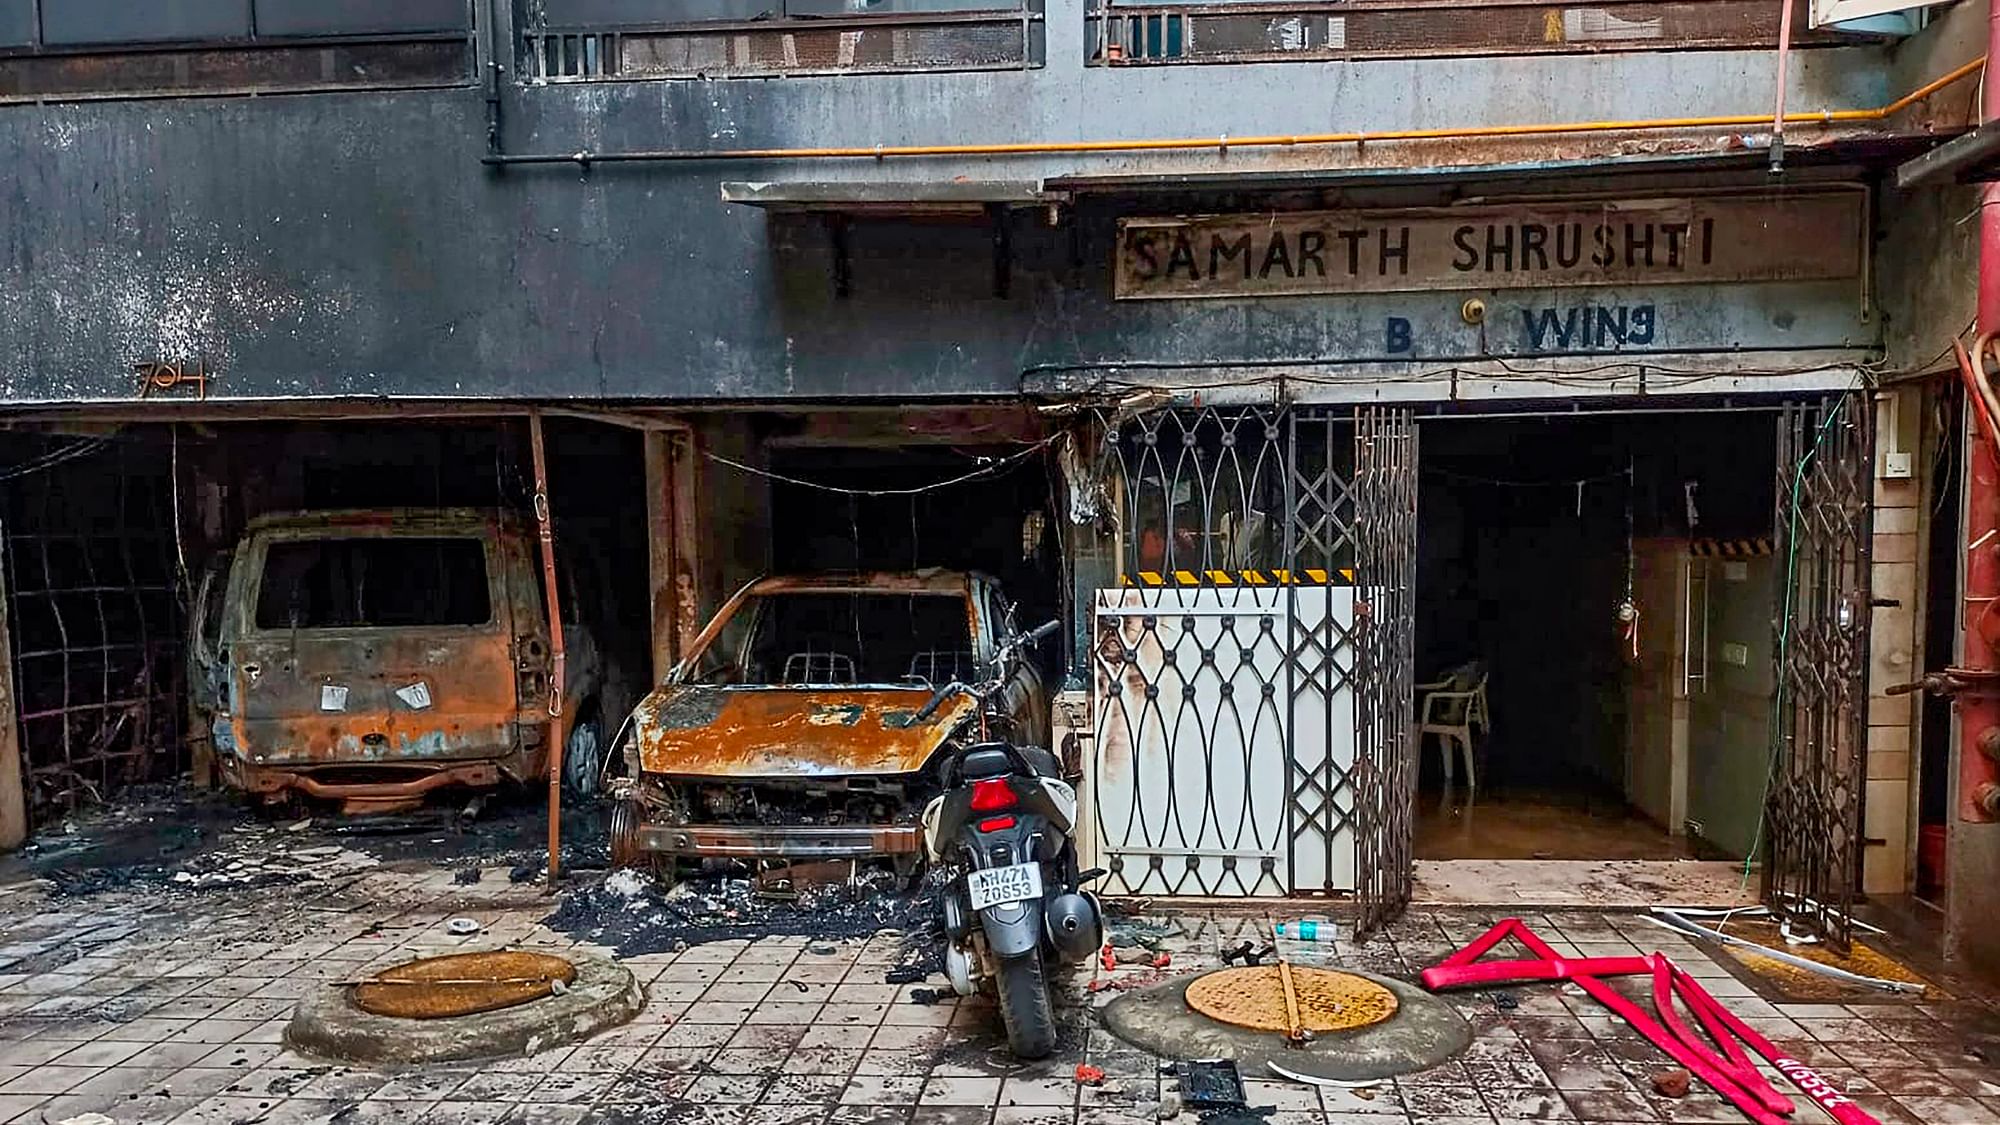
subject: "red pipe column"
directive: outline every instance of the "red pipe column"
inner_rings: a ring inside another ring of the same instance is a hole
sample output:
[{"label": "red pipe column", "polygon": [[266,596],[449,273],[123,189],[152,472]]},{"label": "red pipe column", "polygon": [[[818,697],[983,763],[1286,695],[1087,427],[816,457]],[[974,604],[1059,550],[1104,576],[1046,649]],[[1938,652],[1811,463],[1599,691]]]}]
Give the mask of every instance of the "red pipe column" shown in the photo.
[{"label": "red pipe column", "polygon": [[561,877],[560,851],[561,831],[561,786],[566,738],[563,707],[566,679],[566,651],[555,559],[542,413],[535,409],[529,416],[534,478],[533,506],[538,528],[552,664],[547,713],[549,717],[547,766],[548,770],[548,883],[552,889]]},{"label": "red pipe column", "polygon": [[[1994,667],[1996,612],[1989,612],[2000,595],[2000,511],[2000,464],[1991,440],[1972,423],[1980,404],[1967,402],[1968,468],[1964,530],[1968,546],[1964,567],[1964,594],[1961,666],[1982,670]],[[2000,773],[1993,758],[1981,748],[2000,739],[2000,696],[1975,690],[1958,695],[1960,727],[1959,813],[1963,821],[1992,822],[2000,805]],[[1982,345],[1974,349],[1973,374],[1987,384],[1985,339],[2000,332],[2000,183],[1988,183],[1982,187],[1977,319]],[[1983,81],[1981,121],[2000,120],[2000,82]],[[1991,0],[1989,14],[1989,53],[2000,44],[2000,0]]]}]

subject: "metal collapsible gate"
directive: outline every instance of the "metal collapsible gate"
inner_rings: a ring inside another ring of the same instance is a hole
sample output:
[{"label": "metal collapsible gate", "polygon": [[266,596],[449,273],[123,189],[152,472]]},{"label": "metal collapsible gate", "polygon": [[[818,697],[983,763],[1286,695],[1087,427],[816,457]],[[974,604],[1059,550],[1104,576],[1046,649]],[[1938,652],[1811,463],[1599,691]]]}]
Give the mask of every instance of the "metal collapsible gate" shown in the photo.
[{"label": "metal collapsible gate", "polygon": [[1394,916],[1409,899],[1415,762],[1410,728],[1417,439],[1409,411],[1375,408],[1349,413],[1288,408],[1168,410],[1105,426],[1099,480],[1116,521],[1120,585],[1098,594],[1092,661],[1097,731],[1085,781],[1107,893],[1239,897],[1355,892],[1364,931]]},{"label": "metal collapsible gate", "polygon": [[1850,914],[1861,863],[1861,800],[1865,769],[1872,465],[1871,421],[1864,396],[1853,394],[1784,409],[1778,427],[1777,556],[1783,569],[1775,639],[1774,751],[1765,813],[1769,844],[1763,879],[1764,898],[1781,920],[1845,950],[1851,938]]},{"label": "metal collapsible gate", "polygon": [[1360,558],[1357,574],[1368,599],[1362,634],[1359,742],[1356,773],[1361,830],[1358,835],[1358,928],[1366,932],[1397,917],[1411,900],[1418,745],[1412,727],[1414,704],[1416,542],[1418,440],[1413,418],[1408,411],[1369,410],[1357,415],[1355,487]]}]

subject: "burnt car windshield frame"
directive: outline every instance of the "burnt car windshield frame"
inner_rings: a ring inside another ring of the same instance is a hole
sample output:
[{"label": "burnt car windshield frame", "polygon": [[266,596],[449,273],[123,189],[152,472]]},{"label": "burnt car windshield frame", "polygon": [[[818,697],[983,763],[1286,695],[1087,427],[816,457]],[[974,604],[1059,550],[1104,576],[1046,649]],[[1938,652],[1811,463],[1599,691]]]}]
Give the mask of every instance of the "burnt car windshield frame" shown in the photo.
[{"label": "burnt car windshield frame", "polygon": [[[956,599],[965,611],[966,638],[975,663],[985,662],[986,655],[980,651],[977,604],[972,583],[968,580],[964,588],[943,590],[927,589],[905,589],[857,584],[842,584],[746,591],[730,615],[731,619],[746,612],[752,614],[734,652],[737,668],[747,668],[752,644],[765,620],[765,613],[769,600],[790,597],[861,596],[891,598],[923,598]],[[762,682],[716,686],[724,690],[781,691],[934,691],[938,684],[921,686],[901,681],[857,681],[848,683],[776,683]],[[696,657],[706,653],[706,647]]]},{"label": "burnt car windshield frame", "polygon": [[[240,637],[281,638],[297,634],[321,637],[419,631],[458,635],[476,635],[505,631],[501,603],[506,596],[501,569],[506,563],[495,537],[485,529],[423,528],[361,528],[313,529],[285,529],[254,532],[242,582],[246,584],[234,608]],[[268,549],[272,543],[394,538],[409,539],[471,539],[480,542],[485,565],[489,608],[487,621],[478,624],[309,626],[268,628],[258,626],[256,608],[262,593]]]},{"label": "burnt car windshield frame", "polygon": [[[744,584],[712,615],[683,656],[675,664],[658,686],[691,685],[699,683],[694,677],[702,659],[724,639],[730,623],[735,621],[752,598],[790,594],[855,594],[957,597],[966,608],[967,627],[976,660],[989,661],[996,641],[990,630],[982,632],[978,600],[981,583],[976,576],[967,574],[951,588],[914,588],[839,580],[795,586],[788,580],[777,586],[769,575]],[[742,634],[733,655],[740,665],[747,653],[747,647],[754,632],[754,624]],[[703,685],[725,689],[741,687],[796,690],[795,685]],[[888,686],[901,689],[910,685],[894,684]],[[826,685],[851,688],[858,685]]]}]

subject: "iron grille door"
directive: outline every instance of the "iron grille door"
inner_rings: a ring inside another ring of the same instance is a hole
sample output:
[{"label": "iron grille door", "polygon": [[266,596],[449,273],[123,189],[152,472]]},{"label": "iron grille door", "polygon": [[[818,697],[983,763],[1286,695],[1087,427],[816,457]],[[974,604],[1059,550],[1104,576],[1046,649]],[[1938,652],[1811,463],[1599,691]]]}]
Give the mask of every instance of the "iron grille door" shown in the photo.
[{"label": "iron grille door", "polygon": [[1117,518],[1120,588],[1099,591],[1094,614],[1093,673],[1095,736],[1083,793],[1092,812],[1097,863],[1108,870],[1103,893],[1224,897],[1283,896],[1289,888],[1285,783],[1291,714],[1281,693],[1290,673],[1286,589],[1240,582],[1243,570],[1280,568],[1287,484],[1281,411],[1203,409],[1162,410],[1106,424],[1099,480]]},{"label": "iron grille door", "polygon": [[1866,400],[1857,393],[1785,408],[1778,428],[1777,556],[1782,567],[1774,649],[1773,756],[1765,814],[1769,844],[1763,876],[1764,900],[1781,920],[1845,951],[1851,938],[1850,914],[1861,860],[1861,797],[1864,774],[1870,561],[1869,551],[1872,450]]},{"label": "iron grille door", "polygon": [[1284,553],[1295,582],[1288,589],[1288,736],[1291,890],[1309,894],[1342,893],[1357,889],[1358,865],[1355,765],[1358,744],[1356,543],[1350,416],[1295,406],[1288,414],[1287,490]]},{"label": "iron grille door", "polygon": [[1413,735],[1414,619],[1418,482],[1418,433],[1411,410],[1365,406],[1356,412],[1354,440],[1355,525],[1357,530],[1357,592],[1368,612],[1355,614],[1360,638],[1358,669],[1358,742],[1355,766],[1357,831],[1357,935],[1363,939],[1400,915],[1412,895],[1416,744]]},{"label": "iron grille door", "polygon": [[1094,749],[1085,773],[1086,800],[1093,813],[1095,864],[1108,869],[1105,892],[1239,897],[1351,891],[1354,887],[1355,609],[1350,417],[1341,413],[1280,409],[1197,408],[1165,410],[1107,424],[1099,478],[1117,520],[1119,587],[1097,593],[1093,647]]}]

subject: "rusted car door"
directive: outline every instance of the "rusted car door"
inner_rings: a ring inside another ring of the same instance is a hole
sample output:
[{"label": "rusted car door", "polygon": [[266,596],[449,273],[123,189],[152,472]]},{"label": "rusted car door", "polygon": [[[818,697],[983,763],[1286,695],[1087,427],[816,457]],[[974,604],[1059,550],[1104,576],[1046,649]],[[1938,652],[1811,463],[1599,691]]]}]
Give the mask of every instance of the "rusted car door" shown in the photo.
[{"label": "rusted car door", "polygon": [[196,584],[191,616],[188,681],[190,701],[204,726],[225,706],[228,690],[228,660],[223,634],[232,551],[204,568]]},{"label": "rusted car door", "polygon": [[253,538],[240,556],[231,583],[230,706],[238,744],[250,760],[264,767],[431,765],[507,754],[520,738],[516,632],[536,633],[533,622],[522,622],[515,571],[524,568],[498,535],[450,524],[412,529],[386,525],[332,530],[288,529]]}]

